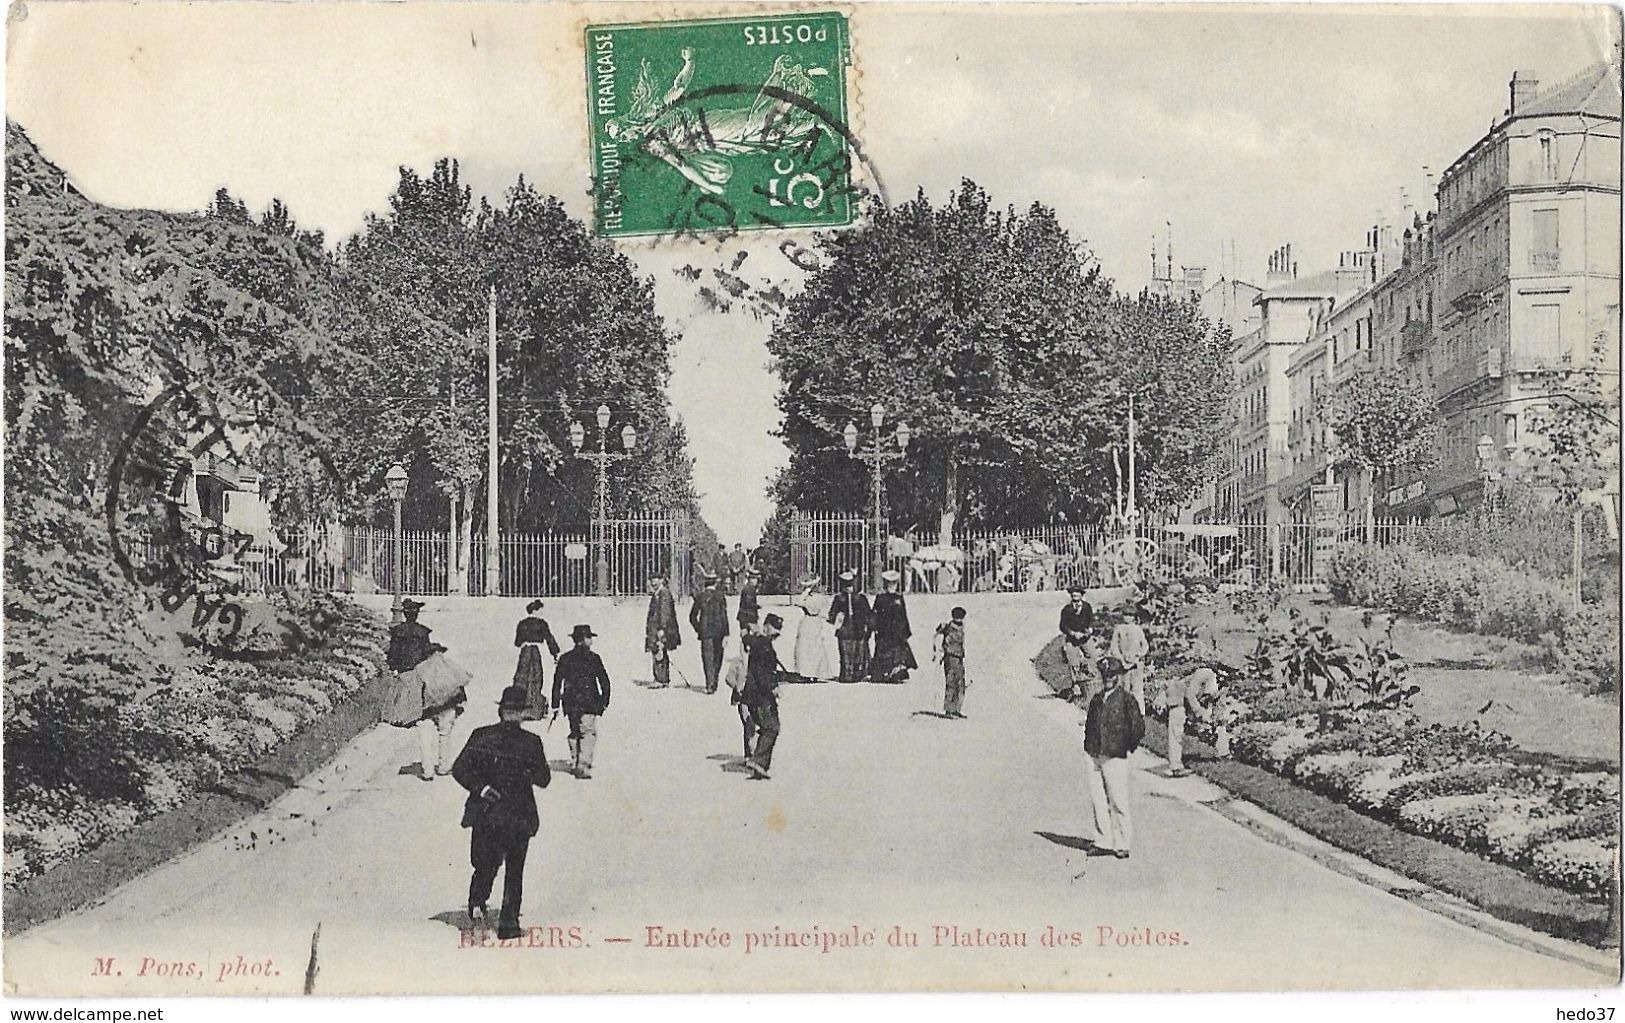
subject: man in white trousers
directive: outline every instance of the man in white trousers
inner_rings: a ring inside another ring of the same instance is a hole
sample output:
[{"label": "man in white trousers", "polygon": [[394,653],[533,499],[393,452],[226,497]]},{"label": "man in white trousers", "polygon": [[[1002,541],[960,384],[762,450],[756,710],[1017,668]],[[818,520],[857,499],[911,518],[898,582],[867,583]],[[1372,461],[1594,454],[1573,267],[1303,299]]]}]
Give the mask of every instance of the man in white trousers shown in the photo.
[{"label": "man in white trousers", "polygon": [[1133,832],[1129,790],[1128,759],[1144,737],[1144,718],[1139,704],[1123,686],[1124,665],[1114,657],[1108,656],[1100,660],[1098,668],[1105,688],[1093,698],[1084,721],[1087,782],[1097,839],[1090,855],[1110,855],[1120,859],[1129,858]]}]

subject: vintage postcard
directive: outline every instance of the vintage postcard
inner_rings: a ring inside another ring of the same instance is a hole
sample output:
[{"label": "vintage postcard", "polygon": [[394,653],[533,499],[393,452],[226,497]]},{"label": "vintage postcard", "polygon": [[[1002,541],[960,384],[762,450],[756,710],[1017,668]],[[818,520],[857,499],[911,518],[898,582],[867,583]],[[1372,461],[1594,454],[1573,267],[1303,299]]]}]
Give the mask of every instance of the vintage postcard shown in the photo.
[{"label": "vintage postcard", "polygon": [[4,990],[13,997],[927,991],[1172,992],[1606,987],[1620,982],[1620,12],[1611,6],[169,2],[14,1],[7,11],[5,200]]}]

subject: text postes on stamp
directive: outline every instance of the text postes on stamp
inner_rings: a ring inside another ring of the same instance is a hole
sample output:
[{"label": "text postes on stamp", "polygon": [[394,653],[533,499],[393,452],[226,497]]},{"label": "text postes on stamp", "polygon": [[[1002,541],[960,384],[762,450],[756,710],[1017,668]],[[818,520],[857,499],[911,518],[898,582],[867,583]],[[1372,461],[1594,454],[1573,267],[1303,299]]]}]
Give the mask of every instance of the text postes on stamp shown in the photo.
[{"label": "text postes on stamp", "polygon": [[835,227],[852,223],[858,196],[853,188],[846,118],[847,20],[840,12],[818,12],[588,27],[585,42],[596,230],[601,236],[616,237],[780,228]]}]

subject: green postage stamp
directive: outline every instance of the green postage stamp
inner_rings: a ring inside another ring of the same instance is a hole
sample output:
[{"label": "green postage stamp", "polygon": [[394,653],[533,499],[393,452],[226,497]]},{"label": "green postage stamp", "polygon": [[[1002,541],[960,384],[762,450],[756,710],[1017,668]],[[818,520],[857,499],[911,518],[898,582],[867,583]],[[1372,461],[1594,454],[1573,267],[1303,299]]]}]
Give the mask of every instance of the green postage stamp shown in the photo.
[{"label": "green postage stamp", "polygon": [[587,27],[586,36],[587,83],[597,233],[617,237],[778,228],[831,227],[852,223],[857,197],[852,184],[852,139],[847,123],[846,71],[849,59],[847,18],[834,11]]}]

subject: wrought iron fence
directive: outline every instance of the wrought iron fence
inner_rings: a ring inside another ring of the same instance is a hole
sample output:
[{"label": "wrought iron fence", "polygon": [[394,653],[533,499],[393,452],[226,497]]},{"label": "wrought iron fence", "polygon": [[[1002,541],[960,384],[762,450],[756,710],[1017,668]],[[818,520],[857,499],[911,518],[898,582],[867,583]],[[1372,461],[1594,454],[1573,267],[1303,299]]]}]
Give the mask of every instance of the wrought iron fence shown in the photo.
[{"label": "wrought iron fence", "polygon": [[[499,535],[500,594],[508,596],[582,596],[596,593],[600,534],[610,596],[643,593],[656,573],[668,575],[676,593],[687,593],[691,571],[687,519],[651,517],[607,521],[603,533],[511,533]],[[284,530],[276,544],[221,544],[207,550],[213,572],[249,592],[292,587],[349,593],[392,593],[397,586],[397,544],[393,531],[363,526],[313,526]],[[456,593],[486,593],[486,539],[478,533],[458,543],[448,532],[404,530],[399,538],[399,591],[413,596],[440,596]],[[161,557],[161,542],[150,537],[137,538],[132,555],[151,564]]]},{"label": "wrought iron fence", "polygon": [[[870,585],[868,566],[879,536],[885,536],[885,565],[902,574],[909,590],[943,592],[1056,591],[1070,586],[1111,587],[1152,579],[1200,580],[1218,587],[1251,588],[1273,580],[1291,584],[1323,584],[1329,557],[1339,543],[1363,539],[1361,528],[1350,524],[1318,525],[1310,523],[1144,524],[1133,530],[1118,524],[1048,525],[1014,529],[960,531],[945,546],[929,535],[891,536],[862,517],[797,514],[792,517],[791,566],[796,578],[810,571],[827,581],[844,569],[855,568]],[[1382,522],[1372,532],[1373,543],[1401,543],[1414,536],[1415,523]]]}]

